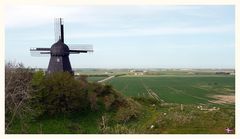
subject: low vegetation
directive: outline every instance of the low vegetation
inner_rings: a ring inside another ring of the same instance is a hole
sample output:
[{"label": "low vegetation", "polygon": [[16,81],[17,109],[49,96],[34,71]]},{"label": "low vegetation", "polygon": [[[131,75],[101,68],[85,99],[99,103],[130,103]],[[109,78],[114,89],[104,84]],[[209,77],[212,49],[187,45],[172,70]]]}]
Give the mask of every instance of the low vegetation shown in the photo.
[{"label": "low vegetation", "polygon": [[[149,78],[149,84],[139,79],[135,82],[143,84],[142,89],[148,90],[146,95],[130,95],[126,96],[121,93],[126,91],[123,84],[122,90],[116,91],[111,84],[101,84],[93,82],[88,82],[86,76],[80,76],[76,77],[64,72],[47,75],[42,71],[35,72],[28,68],[26,68],[21,64],[8,63],[5,68],[6,72],[5,85],[5,102],[6,106],[5,117],[5,132],[8,134],[38,133],[37,134],[96,134],[140,134],[177,133],[226,133],[224,129],[228,127],[234,129],[235,125],[235,113],[233,105],[214,105],[210,103],[198,103],[186,104],[174,103],[163,101],[154,90],[151,90],[150,85],[154,85],[154,81]],[[134,83],[128,81],[129,86],[137,88]],[[126,77],[115,77],[121,79]],[[220,82],[217,82],[220,87]]]},{"label": "low vegetation", "polygon": [[[31,126],[35,122],[40,122],[43,120],[48,120],[52,118],[57,117],[60,115],[64,115],[64,119],[78,113],[80,118],[81,117],[92,114],[92,115],[104,113],[110,113],[113,122],[122,123],[137,118],[140,111],[140,105],[133,100],[125,97],[116,91],[109,85],[103,85],[95,83],[88,83],[85,77],[81,77],[76,79],[70,74],[66,72],[60,72],[45,76],[43,71],[33,72],[29,69],[25,68],[21,65],[14,65],[10,62],[6,67],[6,133],[28,133],[26,126]],[[25,126],[20,128],[22,130],[14,129],[18,125],[22,125],[23,122]],[[23,115],[28,118],[23,119]],[[71,125],[71,129],[76,126]],[[57,133],[61,133],[61,131],[56,131]]]}]

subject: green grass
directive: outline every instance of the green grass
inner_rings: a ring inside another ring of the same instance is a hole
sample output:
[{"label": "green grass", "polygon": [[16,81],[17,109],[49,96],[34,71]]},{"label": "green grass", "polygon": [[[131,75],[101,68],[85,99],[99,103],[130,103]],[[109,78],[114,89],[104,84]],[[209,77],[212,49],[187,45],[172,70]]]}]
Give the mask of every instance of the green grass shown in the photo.
[{"label": "green grass", "polygon": [[25,126],[26,127],[22,128],[23,123],[20,122],[20,120],[16,120],[12,127],[8,130],[8,133],[12,134],[12,133],[16,134],[17,133],[38,134],[43,134],[41,133],[48,134],[90,134],[99,133],[98,123],[99,123],[102,114],[103,113],[98,111],[99,112],[73,113],[75,114],[66,115],[60,114],[56,116],[52,116],[44,115],[41,119],[37,119],[33,120],[28,119],[24,121]]},{"label": "green grass", "polygon": [[[103,133],[102,131],[100,127],[101,123],[101,118],[104,114],[107,118],[108,116],[106,124],[107,129],[104,133],[108,133],[110,134],[115,133],[132,134],[225,134],[225,128],[228,127],[235,128],[235,114],[234,109],[230,108],[222,108],[218,110],[214,111],[203,111],[197,108],[198,105],[192,104],[183,105],[183,109],[182,111],[179,104],[163,103],[152,101],[148,101],[144,98],[139,99],[135,98],[135,101],[138,101],[141,105],[141,113],[138,118],[129,121],[125,123],[114,122],[114,118],[113,113],[109,112],[101,112],[101,111],[81,113],[76,113],[69,115],[60,115],[52,117],[46,115],[40,119],[32,120],[28,120],[24,121],[16,120],[7,133],[22,134],[22,133],[35,134],[99,134]],[[201,105],[206,108],[210,108],[213,106],[207,105]],[[150,128],[153,124],[154,128]]]},{"label": "green grass", "polygon": [[223,94],[225,95],[234,94],[235,90],[235,80],[234,76],[215,76],[211,75],[207,76],[196,75],[192,76],[143,76],[139,77],[134,76],[116,77],[108,81],[107,83],[113,85],[114,88],[122,93],[127,96],[140,97],[145,97],[149,96],[148,90],[150,90],[157,94],[164,102],[173,103],[190,104],[209,103],[209,100],[214,100],[213,95],[218,95]]},{"label": "green grass", "polygon": [[[182,111],[179,104],[174,104],[166,103],[158,105],[153,106],[150,102],[142,102],[143,110],[141,117],[137,121],[133,121],[123,125],[130,129],[128,130],[134,131],[139,134],[150,134],[148,133],[157,134],[214,134],[225,134],[225,127],[235,127],[235,120],[234,109],[230,108],[223,108],[219,110],[215,111],[203,111],[197,108],[198,105],[193,104],[191,105],[184,105],[184,109]],[[211,105],[202,105],[206,108],[211,108]],[[154,128],[150,128],[153,124]]]}]

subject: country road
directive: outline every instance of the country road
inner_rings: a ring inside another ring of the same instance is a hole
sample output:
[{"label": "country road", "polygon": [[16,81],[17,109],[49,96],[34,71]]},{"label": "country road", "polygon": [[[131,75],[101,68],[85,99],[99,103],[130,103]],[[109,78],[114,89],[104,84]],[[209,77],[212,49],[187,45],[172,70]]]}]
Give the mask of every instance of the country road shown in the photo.
[{"label": "country road", "polygon": [[102,80],[98,81],[98,83],[101,83],[111,79],[116,76],[111,76],[109,77],[108,77]]}]

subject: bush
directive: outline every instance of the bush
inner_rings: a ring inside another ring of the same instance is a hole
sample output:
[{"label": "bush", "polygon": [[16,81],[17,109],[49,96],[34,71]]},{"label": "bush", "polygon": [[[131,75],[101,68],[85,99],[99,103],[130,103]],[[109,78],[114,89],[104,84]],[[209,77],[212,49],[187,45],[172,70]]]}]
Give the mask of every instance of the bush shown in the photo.
[{"label": "bush", "polygon": [[131,99],[128,99],[126,105],[121,107],[120,106],[116,114],[115,118],[117,122],[120,122],[125,123],[133,119],[137,119],[140,113],[140,104]]},{"label": "bush", "polygon": [[25,68],[22,63],[18,64],[10,62],[5,65],[5,119],[6,131],[7,131],[9,126],[11,125],[15,118],[19,118],[22,122],[24,118],[25,119],[27,114],[31,114],[32,112],[31,108],[28,103],[29,98],[31,97],[29,93],[29,91],[31,87],[32,72],[29,68]]},{"label": "bush", "polygon": [[118,108],[126,105],[127,103],[126,99],[119,93],[115,91],[112,87],[113,86],[108,85],[104,85],[95,83],[88,83],[91,84],[89,88],[91,88],[89,92],[89,100],[91,105],[91,109],[92,107],[94,111],[95,110],[102,105],[103,105],[104,108],[105,106],[105,110],[114,110],[118,109]]},{"label": "bush", "polygon": [[154,98],[150,97],[133,97],[133,99],[141,103],[149,104],[153,105],[151,104],[160,105],[161,103],[161,102]]},{"label": "bush", "polygon": [[32,94],[31,104],[35,111],[36,115],[41,115],[45,113],[52,115],[60,113],[80,112],[89,108],[93,111],[99,110],[99,108],[102,110],[113,110],[117,111],[119,108],[121,112],[122,107],[129,107],[132,112],[130,112],[130,115],[136,111],[132,110],[133,104],[128,102],[121,94],[117,92],[109,85],[103,85],[95,83],[88,83],[84,78],[80,79],[76,79],[70,74],[66,72],[52,73],[54,74],[44,76],[42,72],[36,72],[33,77],[32,84],[32,91],[31,96]]},{"label": "bush", "polygon": [[95,111],[98,110],[97,99],[98,101],[97,96],[97,94],[95,93],[90,92],[89,94],[88,92],[88,97],[90,104],[91,110]]},{"label": "bush", "polygon": [[[52,115],[59,113],[67,113],[76,111],[80,111],[86,109],[89,103],[88,99],[87,98],[86,100],[88,91],[86,86],[88,85],[84,82],[80,80],[75,80],[73,76],[70,74],[66,72],[60,72],[58,73],[54,73],[45,77],[44,78],[32,92],[32,105],[36,111],[37,113],[41,114],[46,113]],[[33,83],[35,82],[37,81],[33,81]]]},{"label": "bush", "polygon": [[110,110],[110,109],[112,105],[115,101],[116,100],[114,95],[112,94],[104,96],[103,100],[105,107],[106,110]]},{"label": "bush", "polygon": [[31,82],[32,87],[38,87],[42,82],[44,78],[44,71],[40,70],[40,71],[35,72],[33,75]]}]

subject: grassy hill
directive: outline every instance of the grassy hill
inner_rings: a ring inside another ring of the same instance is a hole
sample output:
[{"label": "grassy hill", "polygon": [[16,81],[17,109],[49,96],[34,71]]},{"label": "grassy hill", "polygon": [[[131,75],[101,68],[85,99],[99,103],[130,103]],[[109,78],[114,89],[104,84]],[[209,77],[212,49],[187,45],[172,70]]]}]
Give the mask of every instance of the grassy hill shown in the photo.
[{"label": "grassy hill", "polygon": [[225,108],[221,108],[218,110],[210,110],[214,107],[203,105],[206,110],[197,109],[198,105],[184,105],[182,111],[180,105],[174,104],[159,104],[152,100],[148,100],[141,98],[137,98],[139,99],[135,99],[141,106],[141,113],[134,119],[124,122],[126,121],[117,122],[113,112],[100,111],[94,112],[87,112],[75,113],[68,115],[63,114],[54,116],[53,117],[45,116],[40,119],[34,120],[25,121],[24,126],[26,128],[22,128],[21,122],[16,120],[13,124],[13,126],[9,129],[7,133],[34,133],[40,134],[44,133],[59,134],[102,134],[106,133],[111,134],[168,134],[222,134],[226,133],[225,130],[226,127],[234,127],[235,120],[234,109]]},{"label": "grassy hill", "polygon": [[113,78],[104,84],[95,83],[96,80],[88,82],[85,75],[75,78],[67,73],[58,73],[46,76],[41,72],[35,72],[19,65],[14,68],[11,66],[6,66],[6,88],[5,99],[6,104],[5,113],[5,132],[8,134],[200,134],[206,134],[210,133],[215,134],[222,134],[226,133],[225,128],[235,128],[235,107],[234,103],[222,103],[222,101],[214,101],[221,99],[212,97],[215,95],[234,95],[234,76],[213,76],[209,77],[191,76],[186,77],[172,76],[152,76],[134,77],[126,76]]}]

